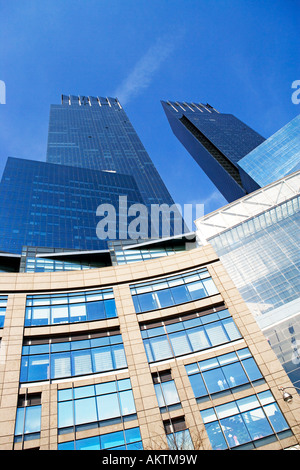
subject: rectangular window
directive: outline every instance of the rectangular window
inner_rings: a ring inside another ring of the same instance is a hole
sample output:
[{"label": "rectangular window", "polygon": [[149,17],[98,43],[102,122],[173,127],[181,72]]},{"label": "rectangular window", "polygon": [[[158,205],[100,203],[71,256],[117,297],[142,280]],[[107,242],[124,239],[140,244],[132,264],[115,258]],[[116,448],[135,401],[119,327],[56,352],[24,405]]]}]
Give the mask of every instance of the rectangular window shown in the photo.
[{"label": "rectangular window", "polygon": [[52,380],[67,377],[73,377],[77,376],[122,369],[127,367],[127,363],[122,338],[118,331],[108,331],[104,333],[93,334],[91,339],[88,334],[86,339],[74,336],[70,338],[51,339],[43,344],[35,344],[34,341],[29,339],[24,341],[22,356],[20,380],[21,383],[38,381]]},{"label": "rectangular window", "polygon": [[15,437],[14,441],[19,442],[36,439],[40,439],[41,423],[41,394],[32,394],[25,396],[20,396],[18,402],[15,427]]},{"label": "rectangular window", "polygon": [[222,405],[217,406],[200,412],[209,438],[212,446],[213,450],[233,448],[242,449],[252,449],[261,447],[265,444],[281,438],[285,438],[292,435],[288,425],[285,420],[273,396],[270,391],[266,391]]},{"label": "rectangular window", "polygon": [[194,450],[194,446],[188,428],[187,430],[184,417],[178,417],[180,418],[175,418],[164,421],[164,426],[167,437],[168,446],[170,450]]},{"label": "rectangular window", "polygon": [[58,444],[58,450],[128,450],[143,450],[143,448],[140,431],[138,427],[137,427],[124,430],[101,435],[82,439],[78,439],[75,441],[70,441]]},{"label": "rectangular window", "polygon": [[[186,366],[186,371],[189,377],[191,385],[193,389],[195,397],[198,401],[204,400],[226,391],[233,392],[250,385],[252,383],[263,383],[264,379],[248,348],[243,349],[208,360],[198,362]],[[251,362],[251,367],[249,367],[249,359]]]},{"label": "rectangular window", "polygon": [[158,402],[159,407],[161,412],[170,411],[174,409],[181,408],[181,404],[176,387],[174,380],[172,380],[171,371],[167,370],[162,372],[154,373],[152,375],[155,391]]},{"label": "rectangular window", "polygon": [[101,427],[112,424],[126,421],[136,418],[136,411],[130,379],[123,379],[99,384],[58,390],[58,434],[64,434],[67,432],[77,431],[97,427]]},{"label": "rectangular window", "polygon": [[[155,362],[187,354],[230,342],[240,338],[241,336],[234,324],[227,309],[221,307],[210,310],[211,313],[196,313],[187,315],[153,324],[141,325],[141,332],[147,356],[149,362]],[[226,328],[230,324],[234,325],[234,333],[231,337]]]},{"label": "rectangular window", "polygon": [[25,326],[38,326],[65,323],[69,323],[98,320],[117,317],[116,307],[114,298],[113,289],[109,288],[107,289],[92,291],[88,291],[75,293],[40,295],[27,296],[26,305],[26,309]]},{"label": "rectangular window", "polygon": [[8,296],[2,295],[0,297],[0,328],[3,328],[4,326],[5,315],[6,311],[7,303]]},{"label": "rectangular window", "polygon": [[206,268],[202,268],[194,271],[153,281],[153,282],[142,283],[130,286],[132,296],[136,312],[139,313],[167,307],[200,299],[209,296],[214,295],[218,293],[217,289]]}]

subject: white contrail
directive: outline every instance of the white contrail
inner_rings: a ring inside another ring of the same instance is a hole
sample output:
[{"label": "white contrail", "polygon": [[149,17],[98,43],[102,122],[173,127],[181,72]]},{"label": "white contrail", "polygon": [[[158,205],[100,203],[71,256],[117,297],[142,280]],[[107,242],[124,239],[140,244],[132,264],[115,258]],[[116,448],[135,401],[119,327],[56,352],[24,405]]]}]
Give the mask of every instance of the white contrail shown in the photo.
[{"label": "white contrail", "polygon": [[170,38],[164,38],[166,37],[157,39],[155,44],[150,47],[144,56],[138,61],[133,69],[116,90],[113,96],[117,96],[122,105],[127,103],[131,99],[140,93],[141,91],[149,86],[155,73],[159,68],[163,62],[170,54],[174,48],[174,43],[170,41]]}]

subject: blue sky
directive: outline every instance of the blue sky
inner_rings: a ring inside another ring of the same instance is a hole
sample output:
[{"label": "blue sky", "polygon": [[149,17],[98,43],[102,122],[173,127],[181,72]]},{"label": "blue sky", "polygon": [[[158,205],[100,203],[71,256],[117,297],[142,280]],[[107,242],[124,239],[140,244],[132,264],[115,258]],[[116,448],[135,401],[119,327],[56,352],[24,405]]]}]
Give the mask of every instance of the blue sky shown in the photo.
[{"label": "blue sky", "polygon": [[50,103],[60,103],[60,94],[76,94],[97,96],[118,96],[141,139],[175,201],[180,204],[203,203],[206,214],[227,203],[172,133],[159,100],[208,102],[220,111],[233,114],[267,138],[300,113],[300,106],[292,103],[292,81],[300,79],[299,58],[300,6],[298,0],[94,0],[0,0],[1,27],[0,34],[0,79],[6,83],[6,105],[0,105],[0,175],[8,156],[41,160],[45,160]]}]

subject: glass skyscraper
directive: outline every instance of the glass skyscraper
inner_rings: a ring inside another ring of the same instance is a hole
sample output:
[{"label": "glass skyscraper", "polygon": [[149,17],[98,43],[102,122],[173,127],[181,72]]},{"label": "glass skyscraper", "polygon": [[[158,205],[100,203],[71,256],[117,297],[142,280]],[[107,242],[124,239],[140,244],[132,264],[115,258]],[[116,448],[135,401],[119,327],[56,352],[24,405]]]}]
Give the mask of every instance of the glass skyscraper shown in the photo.
[{"label": "glass skyscraper", "polygon": [[300,114],[275,133],[264,142],[239,161],[238,164],[241,169],[241,177],[243,181],[244,175],[251,178],[261,187],[280,179],[287,175],[300,169]]},{"label": "glass skyscraper", "polygon": [[[108,203],[119,209],[119,195],[126,194],[128,204],[144,203],[133,177],[116,173],[22,159],[8,158],[0,187],[0,228],[1,250],[12,253],[20,253],[24,245],[30,246],[80,250],[102,250],[107,248],[106,240],[97,238],[96,228],[101,218],[97,216],[97,207],[101,204]],[[116,237],[119,232],[119,215],[116,211]]]},{"label": "glass skyscraper", "polygon": [[[9,158],[0,185],[0,234],[1,242],[0,251],[10,253],[20,254],[23,247],[38,247],[67,250],[108,250],[107,240],[124,240],[131,239],[131,243],[138,240],[161,236],[150,224],[151,206],[165,204],[172,209],[167,215],[170,219],[170,235],[174,228],[173,221],[179,221],[184,232],[183,219],[154,165],[136,133],[118,99],[62,95],[62,102],[58,105],[51,105],[50,114],[46,162]],[[140,215],[140,227],[136,229],[136,240],[129,231],[129,225],[133,218],[127,214],[126,219],[119,218],[122,205],[124,214],[135,203],[147,208],[147,212]],[[110,205],[114,211],[111,221],[114,226],[112,232],[108,226],[106,233],[99,235],[97,228],[101,217],[108,216],[105,211],[98,215],[97,208],[105,204]]]},{"label": "glass skyscraper", "polygon": [[117,98],[111,98],[62,95],[62,102],[58,105],[51,105],[50,112],[47,153],[47,162],[74,166],[96,170],[112,171],[133,176],[144,201],[145,205],[166,203],[171,206],[174,202],[124,110]]},{"label": "glass skyscraper", "polygon": [[265,140],[262,136],[231,114],[221,113],[208,104],[162,101],[162,105],[174,134],[179,140],[226,199],[231,202],[260,187],[255,181],[248,177],[245,185],[241,177],[238,163],[241,159]]},{"label": "glass skyscraper", "polygon": [[200,245],[211,244],[215,250],[243,298],[295,386],[300,389],[300,257],[299,242],[300,220],[300,199],[299,192],[300,172],[298,171],[210,214],[196,221],[198,238]]}]

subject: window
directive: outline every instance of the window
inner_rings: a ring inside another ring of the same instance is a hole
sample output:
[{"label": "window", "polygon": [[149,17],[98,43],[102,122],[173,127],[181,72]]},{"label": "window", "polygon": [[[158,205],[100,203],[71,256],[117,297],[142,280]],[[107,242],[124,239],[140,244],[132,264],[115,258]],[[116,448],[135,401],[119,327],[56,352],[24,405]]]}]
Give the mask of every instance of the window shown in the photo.
[{"label": "window", "polygon": [[178,418],[174,418],[164,421],[164,426],[167,437],[168,446],[170,450],[194,450],[193,443],[189,431],[186,427],[186,425],[184,417],[180,417]]},{"label": "window", "polygon": [[85,429],[104,426],[127,421],[136,418],[136,412],[131,385],[130,379],[124,379],[99,384],[66,389],[58,390],[58,430],[59,434],[63,434],[67,432],[78,431]]},{"label": "window", "polygon": [[174,409],[181,408],[181,404],[174,381],[172,380],[171,371],[167,370],[162,372],[153,373],[152,376],[156,395],[161,412],[170,411]]},{"label": "window", "polygon": [[64,323],[68,323],[98,320],[117,317],[117,315],[114,297],[113,293],[113,289],[109,289],[61,294],[52,294],[27,296],[26,309],[25,326],[37,326]]},{"label": "window", "polygon": [[190,272],[150,282],[137,284],[130,287],[131,292],[136,312],[137,313],[158,309],[199,299],[209,296],[214,295],[218,293],[217,289],[206,268]]},{"label": "window", "polygon": [[40,438],[41,424],[41,394],[30,394],[32,395],[25,396],[23,395],[19,397],[17,411],[15,429],[15,437],[14,442],[20,442]]},{"label": "window", "polygon": [[139,427],[124,429],[121,431],[119,431],[83,439],[79,439],[74,441],[70,441],[58,444],[58,450],[110,450],[108,449],[117,450],[141,450],[143,449],[141,437]]},{"label": "window", "polygon": [[172,255],[178,252],[185,250],[185,245],[174,245],[157,247],[155,244],[151,247],[144,247],[140,249],[121,249],[116,250],[116,258],[118,264],[125,264],[142,261],[149,259],[158,258]]},{"label": "window", "polygon": [[22,351],[22,356],[20,380],[21,383],[38,381],[51,380],[68,377],[97,373],[126,368],[127,364],[125,354],[122,338],[117,330],[110,331],[91,334],[92,335],[54,338],[47,341],[43,340],[25,340]]},{"label": "window", "polygon": [[199,402],[210,397],[213,398],[217,394],[227,393],[231,391],[235,392],[250,385],[250,383],[263,383],[264,380],[248,348],[244,348],[236,352],[228,353],[218,357],[187,365],[186,369],[194,394]]},{"label": "window", "polygon": [[218,450],[231,448],[248,449],[257,448],[275,440],[284,438],[292,435],[288,425],[285,420],[273,396],[270,391],[265,391],[242,399],[204,410],[200,412],[209,438],[212,446],[213,450]]},{"label": "window", "polygon": [[1,295],[0,298],[0,328],[3,328],[4,326],[5,315],[6,311],[7,303],[7,298],[9,297]]},{"label": "window", "polygon": [[221,307],[206,312],[190,314],[185,316],[178,317],[157,323],[153,324],[146,324],[141,326],[141,332],[148,360],[150,363],[184,355],[209,348],[239,339],[241,336],[236,326],[227,309]]}]

